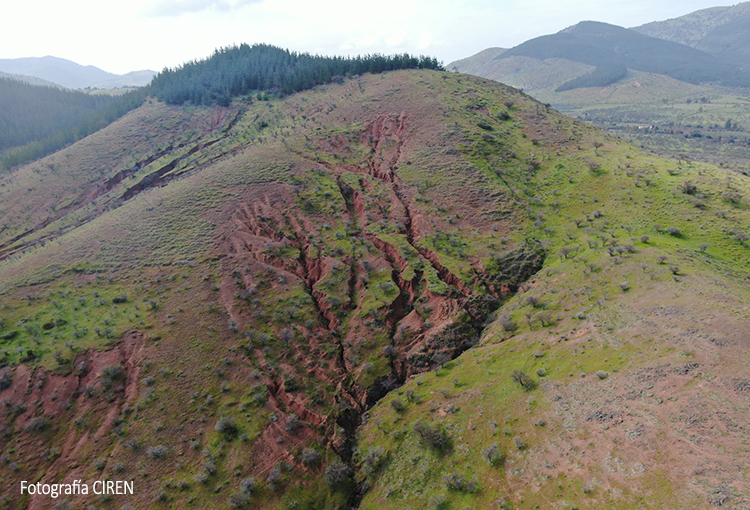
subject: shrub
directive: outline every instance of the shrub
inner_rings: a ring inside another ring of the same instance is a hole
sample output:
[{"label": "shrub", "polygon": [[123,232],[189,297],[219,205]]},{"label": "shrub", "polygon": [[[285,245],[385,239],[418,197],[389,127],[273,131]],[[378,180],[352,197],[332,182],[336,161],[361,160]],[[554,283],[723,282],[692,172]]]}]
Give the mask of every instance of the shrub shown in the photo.
[{"label": "shrub", "polygon": [[524,450],[528,447],[527,446],[524,440],[519,436],[515,436],[513,439],[515,445],[518,450]]},{"label": "shrub", "polygon": [[736,192],[727,192],[722,195],[722,199],[728,202],[733,204],[737,204],[741,202],[743,197],[740,193]]},{"label": "shrub", "polygon": [[147,448],[147,455],[153,459],[162,459],[166,456],[167,452],[167,448],[161,444],[157,446]]},{"label": "shrub", "polygon": [[123,376],[123,372],[122,365],[119,364],[115,365],[111,365],[103,367],[101,373],[102,377],[111,381],[121,379]]},{"label": "shrub", "polygon": [[228,500],[228,503],[231,508],[238,509],[242,509],[246,508],[249,503],[249,499],[248,495],[243,493],[236,492],[231,494]]},{"label": "shrub", "polygon": [[697,186],[689,181],[686,181],[679,185],[678,184],[678,189],[684,193],[685,194],[693,195],[696,194],[697,190]]},{"label": "shrub", "polygon": [[386,459],[385,450],[381,447],[375,447],[368,450],[368,451],[363,458],[363,467],[366,474],[370,476],[376,473],[382,466]]},{"label": "shrub", "polygon": [[13,379],[12,373],[6,368],[0,375],[0,390],[4,390],[11,386]]},{"label": "shrub", "polygon": [[240,487],[242,492],[249,495],[254,492],[256,487],[256,483],[254,478],[244,478],[240,483]]},{"label": "shrub", "polygon": [[547,311],[546,311],[539,314],[538,317],[539,320],[543,326],[551,326],[555,321],[551,312]]},{"label": "shrub", "polygon": [[24,427],[24,431],[33,432],[42,432],[48,428],[50,424],[49,420],[43,416],[32,418],[32,420]]},{"label": "shrub", "polygon": [[342,484],[349,481],[352,475],[352,470],[347,464],[340,460],[336,460],[327,467],[325,472],[328,484],[333,487],[334,486]]},{"label": "shrub", "polygon": [[749,240],[750,240],[750,235],[744,232],[737,230],[736,230],[732,232],[732,237],[731,235],[732,240],[738,241],[739,243],[745,245],[743,244]]},{"label": "shrub", "polygon": [[393,409],[397,412],[401,412],[405,409],[405,405],[403,401],[401,399],[395,398],[394,399],[390,401],[392,402],[390,404],[392,408]]},{"label": "shrub", "polygon": [[269,473],[268,477],[266,479],[268,486],[271,491],[275,491],[277,489],[277,485],[281,479],[281,467],[279,463],[273,467]]},{"label": "shrub", "polygon": [[478,491],[478,486],[476,481],[470,481],[460,474],[456,472],[444,475],[443,479],[448,489],[463,492],[473,493]]},{"label": "shrub", "polygon": [[443,450],[448,448],[450,444],[450,439],[445,429],[439,424],[432,425],[424,420],[418,420],[412,429],[419,435],[422,440],[430,446],[438,450]]},{"label": "shrub", "polygon": [[532,295],[530,295],[525,298],[525,302],[533,307],[541,307],[542,305],[540,300],[538,296]]},{"label": "shrub", "polygon": [[493,444],[487,447],[482,450],[482,457],[486,459],[491,465],[495,466],[504,464],[505,458],[505,454],[501,450],[497,443],[493,443]]},{"label": "shrub", "polygon": [[513,332],[517,330],[518,326],[516,322],[512,319],[510,315],[506,314],[503,314],[500,319],[503,330],[507,332]]},{"label": "shrub", "polygon": [[215,426],[215,430],[225,435],[229,436],[233,436],[238,433],[238,429],[234,421],[231,417],[221,417],[217,422]]},{"label": "shrub", "polygon": [[536,387],[536,383],[529,375],[522,371],[518,370],[514,370],[511,374],[512,380],[519,384],[524,390],[528,391],[532,390]]},{"label": "shrub", "polygon": [[321,454],[316,450],[309,448],[304,448],[300,456],[300,459],[303,464],[308,467],[315,467],[319,465],[321,458]]},{"label": "shrub", "polygon": [[668,234],[673,236],[676,237],[680,237],[683,235],[682,234],[679,228],[672,226],[670,226],[665,229]]},{"label": "shrub", "polygon": [[395,359],[398,355],[398,350],[392,345],[386,345],[383,349],[383,354],[390,359]]},{"label": "shrub", "polygon": [[587,166],[588,166],[590,171],[595,174],[601,172],[602,165],[598,162],[596,161],[590,160],[587,162]]},{"label": "shrub", "polygon": [[597,377],[602,380],[607,378],[609,376],[609,372],[602,370],[600,370],[596,372]]},{"label": "shrub", "polygon": [[284,430],[288,431],[288,432],[292,433],[296,432],[300,428],[301,428],[303,424],[299,418],[296,414],[290,414],[284,426]]}]

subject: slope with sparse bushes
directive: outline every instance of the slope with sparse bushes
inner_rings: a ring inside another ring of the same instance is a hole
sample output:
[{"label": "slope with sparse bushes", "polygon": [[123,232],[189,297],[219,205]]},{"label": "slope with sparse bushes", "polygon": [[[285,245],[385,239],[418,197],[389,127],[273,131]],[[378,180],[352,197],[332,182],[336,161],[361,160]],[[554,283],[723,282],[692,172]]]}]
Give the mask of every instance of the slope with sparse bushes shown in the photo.
[{"label": "slope with sparse bushes", "polygon": [[[746,505],[748,487],[741,474],[747,415],[746,313],[750,183],[745,178],[705,164],[660,159],[563,115],[510,87],[468,76],[426,69],[357,76],[280,99],[236,98],[226,107],[169,106],[152,100],[100,132],[41,161],[21,167],[0,180],[0,338],[0,397],[3,401],[0,475],[10,483],[100,478],[137,479],[138,492],[126,501],[77,496],[64,504],[86,506],[279,508],[532,507],[702,508],[719,500],[728,508]],[[48,500],[5,491],[3,503],[10,508],[43,508]]]}]

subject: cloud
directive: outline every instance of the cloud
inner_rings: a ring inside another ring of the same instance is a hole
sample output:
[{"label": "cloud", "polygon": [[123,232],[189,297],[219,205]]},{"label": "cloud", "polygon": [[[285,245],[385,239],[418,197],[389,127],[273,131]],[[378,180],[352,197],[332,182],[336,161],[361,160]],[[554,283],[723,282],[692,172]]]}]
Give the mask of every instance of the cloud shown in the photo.
[{"label": "cloud", "polygon": [[146,14],[151,17],[178,17],[185,14],[202,12],[208,10],[227,12],[240,9],[248,5],[262,2],[264,0],[159,0],[150,6]]}]

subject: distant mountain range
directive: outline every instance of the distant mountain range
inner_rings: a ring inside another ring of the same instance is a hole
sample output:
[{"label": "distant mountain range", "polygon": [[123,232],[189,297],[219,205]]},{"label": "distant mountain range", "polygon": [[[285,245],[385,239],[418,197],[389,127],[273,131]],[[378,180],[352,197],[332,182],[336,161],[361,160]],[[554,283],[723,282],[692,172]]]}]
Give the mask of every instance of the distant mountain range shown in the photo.
[{"label": "distant mountain range", "polygon": [[[676,19],[651,23],[630,29],[593,21],[584,21],[557,33],[532,39],[510,49],[490,48],[470,57],[449,64],[448,68],[493,79],[531,90],[548,88],[552,85],[561,86],[570,81],[593,72],[597,68],[621,68],[663,75],[688,83],[750,87],[750,1],[731,7],[718,7],[695,12]],[[608,83],[598,82],[597,86],[607,86],[625,74],[599,71],[595,76],[607,76],[614,80]],[[591,81],[579,80],[581,86],[591,86]],[[559,72],[549,73],[551,67],[559,67]],[[519,84],[519,73],[524,77]]]},{"label": "distant mountain range", "polygon": [[[84,66],[69,60],[51,56],[12,59],[0,59],[0,72],[15,75],[22,81],[30,82],[30,77],[38,78],[70,89],[99,88],[107,89],[123,87],[146,86],[157,73],[150,70],[135,71],[122,75],[107,72],[94,66]],[[31,84],[39,84],[35,82]]]}]

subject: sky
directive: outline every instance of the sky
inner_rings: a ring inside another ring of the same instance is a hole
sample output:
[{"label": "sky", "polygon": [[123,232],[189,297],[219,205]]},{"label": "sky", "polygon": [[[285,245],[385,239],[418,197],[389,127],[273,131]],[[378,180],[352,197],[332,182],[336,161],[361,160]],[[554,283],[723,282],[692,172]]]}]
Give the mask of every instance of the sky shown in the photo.
[{"label": "sky", "polygon": [[584,20],[600,21],[627,27],[676,17],[707,7],[733,4],[719,0],[382,0],[367,3],[338,0],[129,0],[125,3],[102,0],[25,0],[1,2],[0,17],[4,22],[0,37],[0,58],[38,57],[50,55],[97,67],[116,74],[145,69],[157,71],[209,56],[214,49],[235,44],[268,43],[295,51],[326,55],[387,54],[408,52],[433,56],[445,63],[470,56],[488,47],[511,47],[538,36],[553,33]]}]

